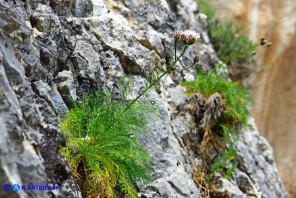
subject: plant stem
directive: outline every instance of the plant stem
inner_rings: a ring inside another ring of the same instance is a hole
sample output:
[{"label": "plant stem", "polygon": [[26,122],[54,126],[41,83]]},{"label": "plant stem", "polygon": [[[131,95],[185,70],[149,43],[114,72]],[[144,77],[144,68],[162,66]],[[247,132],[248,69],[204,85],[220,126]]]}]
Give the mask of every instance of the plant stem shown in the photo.
[{"label": "plant stem", "polygon": [[[131,103],[129,103],[125,109],[118,115],[117,115],[115,120],[123,115],[137,100],[142,96],[153,86],[164,76],[170,72],[175,65],[184,54],[187,49],[190,46],[186,44],[182,52],[178,57],[176,60],[176,56],[174,62],[169,66],[165,72],[151,83],[145,90],[134,99],[133,99]],[[109,131],[112,126],[113,126],[115,122],[113,122],[109,127],[105,129],[105,131]]]},{"label": "plant stem", "polygon": [[[169,66],[165,72],[151,83],[145,90],[134,99],[132,101],[124,110],[123,113],[127,110],[142,96],[153,86],[164,76],[170,72],[174,66],[184,54],[188,47],[188,45],[185,45],[185,46],[182,52],[178,57],[177,60],[175,55],[175,61]],[[176,54],[176,50],[175,48],[175,52]]]},{"label": "plant stem", "polygon": [[174,49],[175,47],[174,51],[175,49],[174,59],[176,62],[176,54],[177,48],[176,50],[177,46],[177,40],[175,40],[175,42]]},{"label": "plant stem", "polygon": [[233,59],[247,57],[245,56],[249,57],[248,54],[249,51],[250,53],[251,49],[253,50],[261,46],[258,44],[254,44],[254,45],[247,49],[243,51],[238,52],[234,52],[230,54],[230,56],[226,58],[224,62],[227,64],[231,62]]},{"label": "plant stem", "polygon": [[179,72],[181,71],[186,70],[187,70],[193,67],[196,63],[191,64],[193,65],[183,68],[185,67],[181,67],[184,69],[174,70]]}]

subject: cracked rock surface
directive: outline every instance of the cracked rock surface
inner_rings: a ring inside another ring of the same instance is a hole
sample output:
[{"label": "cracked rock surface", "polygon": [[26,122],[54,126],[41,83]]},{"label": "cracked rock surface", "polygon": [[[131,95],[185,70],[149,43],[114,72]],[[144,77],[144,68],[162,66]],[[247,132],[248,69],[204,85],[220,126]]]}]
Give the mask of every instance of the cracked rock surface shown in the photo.
[{"label": "cracked rock surface", "polygon": [[[173,61],[174,47],[173,34],[176,29],[198,29],[205,39],[203,43],[190,46],[185,56],[176,66],[192,65],[193,56],[197,54],[201,56],[200,65],[205,71],[219,62],[208,38],[204,24],[197,19],[198,8],[194,0],[168,1],[145,1],[127,0],[123,1],[105,0],[74,0],[70,1],[52,0],[48,1],[40,0],[23,1],[22,0],[0,2],[0,115],[0,183],[32,185],[37,184],[59,184],[59,191],[21,191],[17,193],[0,191],[0,196],[19,197],[81,197],[80,188],[76,183],[66,162],[59,154],[58,146],[66,144],[60,133],[58,117],[63,118],[71,106],[70,97],[79,99],[91,91],[104,87],[115,89],[115,78],[126,76],[131,76],[135,94],[143,89],[148,72],[155,69],[155,65],[161,62],[167,65]],[[192,179],[194,164],[198,157],[194,155],[195,133],[198,127],[192,114],[191,103],[179,83],[185,80],[191,80],[196,76],[193,69],[188,71],[174,72],[161,82],[158,90],[152,90],[142,99],[150,101],[158,107],[161,119],[151,124],[149,133],[140,140],[141,144],[151,153],[155,160],[152,170],[153,182],[145,186],[139,185],[139,197],[159,197],[176,198],[181,197],[196,198],[200,197],[199,189]],[[223,187],[234,197],[288,197],[278,175],[271,148],[256,129],[251,132],[242,131],[241,139],[237,144],[241,158],[241,167],[233,179],[223,181]],[[202,95],[193,108],[203,108]]]}]

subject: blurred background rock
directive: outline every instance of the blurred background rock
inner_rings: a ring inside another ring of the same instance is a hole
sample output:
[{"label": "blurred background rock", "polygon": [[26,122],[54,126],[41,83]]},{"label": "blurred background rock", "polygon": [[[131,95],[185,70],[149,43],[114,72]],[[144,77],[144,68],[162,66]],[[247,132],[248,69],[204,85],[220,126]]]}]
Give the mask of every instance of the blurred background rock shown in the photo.
[{"label": "blurred background rock", "polygon": [[229,21],[233,21],[238,25],[242,25],[244,34],[255,42],[262,37],[273,43],[272,47],[266,50],[263,50],[257,53],[258,62],[262,67],[262,72],[257,73],[253,86],[253,91],[255,98],[255,104],[253,110],[253,114],[257,124],[262,133],[269,141],[274,149],[279,172],[286,187],[289,192],[291,197],[296,197],[296,183],[293,181],[296,176],[296,99],[296,11],[296,0],[237,0],[230,3],[226,0],[209,0],[210,4],[215,7],[219,18]]}]

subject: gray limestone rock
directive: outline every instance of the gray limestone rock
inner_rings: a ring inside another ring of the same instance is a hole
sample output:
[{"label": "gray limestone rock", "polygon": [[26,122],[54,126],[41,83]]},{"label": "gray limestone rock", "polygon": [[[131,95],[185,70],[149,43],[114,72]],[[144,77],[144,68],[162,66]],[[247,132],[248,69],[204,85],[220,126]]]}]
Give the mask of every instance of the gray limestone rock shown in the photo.
[{"label": "gray limestone rock", "polygon": [[63,118],[65,117],[65,116],[68,111],[68,109],[65,103],[60,94],[55,86],[51,87],[42,81],[41,80],[33,83],[34,87],[33,85],[34,88],[41,98],[42,98],[52,107],[55,112]]},{"label": "gray limestone rock", "polygon": [[[54,16],[53,14],[37,13],[38,12],[34,13],[30,16],[30,21],[32,28],[36,28],[38,32],[52,33],[53,28],[54,29],[57,29],[60,24],[59,24],[60,22],[58,16]],[[40,9],[39,12],[41,11],[42,13],[43,9]],[[51,9],[49,8],[47,7],[47,9]]]},{"label": "gray limestone rock", "polygon": [[101,71],[102,67],[100,61],[100,57],[98,53],[93,49],[92,45],[87,42],[83,41],[77,41],[75,49],[73,53],[73,61],[75,65],[75,66],[79,72],[79,76],[82,78],[88,79],[95,80],[95,79],[97,75],[95,74]]},{"label": "gray limestone rock", "polygon": [[[133,85],[133,97],[144,89],[145,79],[161,62],[164,69],[174,60],[174,45],[173,34],[175,30],[190,29],[199,31],[204,39],[203,43],[190,46],[188,50],[176,67],[181,68],[192,64],[192,60],[195,55],[200,55],[200,66],[204,71],[215,66],[219,61],[211,45],[207,33],[205,21],[201,21],[195,0],[148,1],[127,0],[123,1],[103,0],[34,0],[28,1],[17,0],[0,2],[0,157],[0,184],[58,184],[59,191],[25,191],[5,193],[0,190],[0,197],[81,197],[81,192],[72,175],[69,167],[58,151],[58,147],[66,143],[60,132],[57,116],[64,118],[71,105],[69,98],[80,100],[83,95],[103,87],[117,91],[116,77],[130,77]],[[209,103],[198,93],[194,99],[186,96],[179,82],[195,79],[195,68],[187,71],[175,72],[165,78],[153,89],[141,99],[156,105],[161,118],[151,123],[149,132],[139,142],[150,152],[154,159],[152,170],[153,182],[147,185],[137,184],[140,197],[159,198],[157,197],[177,198],[181,197],[198,198],[202,195],[192,178],[200,157],[196,153],[200,139],[201,119],[205,122],[220,114],[221,106],[215,106],[221,102],[221,95],[214,95]],[[226,191],[234,197],[288,197],[276,169],[272,149],[253,124],[254,130],[241,132],[241,137],[237,144],[240,153],[239,170],[231,180],[223,180],[220,194]],[[182,51],[180,42],[178,45],[177,55]]]},{"label": "gray limestone rock", "polygon": [[55,83],[56,81],[58,91],[61,95],[67,106],[71,106],[71,100],[77,100],[76,88],[75,87],[73,75],[71,71],[67,71],[65,70],[63,71],[58,73],[57,78],[56,76]]},{"label": "gray limestone rock", "polygon": [[248,174],[252,176],[251,178],[255,183],[258,190],[262,192],[262,197],[277,197],[284,198],[289,197],[278,174],[276,166],[272,147],[270,145],[265,138],[260,135],[258,129],[257,129],[253,119],[250,119],[253,129],[243,130],[241,136],[237,146],[243,158],[244,167],[248,170]]},{"label": "gray limestone rock", "polygon": [[68,185],[72,186],[67,189],[56,191],[20,191],[17,193],[8,193],[0,192],[1,197],[5,196],[14,197],[49,197],[53,194],[63,197],[68,196],[80,197],[78,188],[74,182],[66,163],[57,151],[58,146],[62,140],[59,133],[58,124],[56,116],[52,111],[48,103],[41,99],[33,92],[24,75],[24,68],[15,57],[13,48],[9,42],[4,40],[0,35],[0,113],[1,131],[0,135],[1,142],[0,153],[1,165],[0,169],[1,179],[1,184],[7,184],[11,185],[15,184],[24,185],[44,185],[55,184],[61,187]]},{"label": "gray limestone rock", "polygon": [[[192,170],[190,167],[187,150],[184,145],[176,134],[175,134],[170,125],[170,116],[165,103],[161,97],[155,92],[150,92],[145,100],[148,100],[157,106],[160,112],[161,119],[152,123],[150,129],[150,133],[145,136],[141,141],[141,142],[149,151],[153,156],[155,160],[153,168],[153,176],[155,179],[153,186],[154,186],[153,190],[157,193],[157,197],[199,197],[199,193],[197,187],[191,178]],[[144,192],[142,195],[146,196]],[[148,189],[152,190],[151,188]]]},{"label": "gray limestone rock", "polygon": [[103,0],[91,0],[93,13],[92,12],[93,16],[99,16],[103,14],[107,14],[108,13],[108,9]]},{"label": "gray limestone rock", "polygon": [[[142,46],[136,39],[133,35],[133,31],[128,24],[128,22],[123,16],[116,14],[105,14],[96,18],[92,18],[90,22],[93,28],[94,33],[98,39],[102,40],[103,43],[106,49],[110,49],[115,52],[119,54],[121,65],[127,73],[145,75],[148,66],[150,66],[150,62],[151,58],[149,56],[150,53],[149,50]],[[112,37],[108,36],[112,34]]]}]

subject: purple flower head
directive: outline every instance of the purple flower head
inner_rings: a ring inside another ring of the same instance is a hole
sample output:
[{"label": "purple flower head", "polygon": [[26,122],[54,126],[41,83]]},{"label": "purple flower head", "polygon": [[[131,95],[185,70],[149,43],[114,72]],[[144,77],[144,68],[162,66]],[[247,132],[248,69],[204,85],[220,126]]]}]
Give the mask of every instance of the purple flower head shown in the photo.
[{"label": "purple flower head", "polygon": [[201,38],[200,34],[195,31],[191,30],[186,30],[181,32],[187,36],[193,36],[197,39]]},{"label": "purple flower head", "polygon": [[183,31],[176,31],[174,35],[174,38],[177,40],[179,40],[186,44],[190,45],[194,44],[197,40],[201,38],[201,35],[195,31],[191,30],[187,30]]}]

